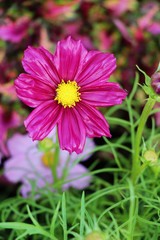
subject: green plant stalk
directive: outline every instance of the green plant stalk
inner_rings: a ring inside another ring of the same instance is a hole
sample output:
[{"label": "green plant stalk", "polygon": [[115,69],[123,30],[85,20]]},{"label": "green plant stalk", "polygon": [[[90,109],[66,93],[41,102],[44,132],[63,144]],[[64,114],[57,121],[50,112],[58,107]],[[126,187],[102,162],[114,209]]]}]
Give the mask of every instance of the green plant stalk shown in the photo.
[{"label": "green plant stalk", "polygon": [[56,184],[58,180],[57,172],[57,168],[59,163],[59,152],[60,150],[59,149],[58,136],[56,136],[56,142],[54,156],[53,163],[51,167],[53,177],[54,181],[54,184]]},{"label": "green plant stalk", "polygon": [[152,109],[156,102],[156,100],[150,97],[149,97],[141,115],[139,123],[136,134],[135,139],[135,143],[133,151],[134,155],[133,153],[132,167],[131,180],[132,178],[133,185],[135,185],[138,179],[139,173],[141,172],[140,155],[140,147],[142,138],[142,134],[144,129],[144,127]]},{"label": "green plant stalk", "polygon": [[138,198],[137,198],[135,193],[135,189],[132,183],[133,182],[129,182],[130,190],[130,207],[129,212],[128,231],[128,235],[127,240],[133,240],[134,238],[134,231],[136,223],[136,219],[138,212]]},{"label": "green plant stalk", "polygon": [[[152,109],[155,104],[156,100],[150,97],[149,97],[144,107],[141,115],[140,118],[137,130],[135,137],[135,141],[133,145],[133,154],[132,165],[131,178],[133,186],[131,197],[130,208],[129,217],[128,240],[133,240],[134,238],[134,231],[136,224],[136,220],[138,213],[138,197],[136,197],[135,185],[136,185],[138,178],[140,175],[144,170],[147,165],[145,164],[141,165],[140,160],[140,154],[142,137],[143,131],[147,120],[150,114]],[[133,224],[130,223],[133,222]]]}]

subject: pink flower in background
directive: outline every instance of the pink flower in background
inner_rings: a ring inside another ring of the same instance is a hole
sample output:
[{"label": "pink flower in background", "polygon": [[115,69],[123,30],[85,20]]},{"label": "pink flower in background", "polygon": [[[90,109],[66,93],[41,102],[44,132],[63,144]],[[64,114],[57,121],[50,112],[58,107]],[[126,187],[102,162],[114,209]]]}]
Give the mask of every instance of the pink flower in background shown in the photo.
[{"label": "pink flower in background", "polygon": [[124,22],[123,22],[119,19],[118,18],[114,18],[113,21],[115,25],[119,30],[124,38],[125,39],[130,43],[134,45],[135,44],[134,40],[135,41],[134,39],[129,32],[129,27],[126,26]]},{"label": "pink flower in background", "polygon": [[[48,185],[53,190],[54,186],[52,185],[54,180],[53,181],[52,172],[50,168],[46,163],[47,158],[53,157],[55,152],[49,152],[45,153],[39,151],[37,146],[38,142],[37,141],[33,142],[27,135],[22,135],[17,133],[10,138],[7,143],[11,156],[5,163],[4,168],[4,175],[10,182],[15,183],[22,182],[21,193],[25,198],[32,189],[31,181],[35,181],[36,188],[42,188]],[[91,152],[94,148],[94,144],[91,139],[87,139],[83,154],[78,155],[74,153],[70,155],[67,151],[60,151],[59,164],[57,168],[57,172],[58,178],[61,178],[63,173],[64,169],[68,171],[68,173],[64,180],[63,189],[67,189],[71,187],[78,189],[83,189],[89,185],[91,178],[90,176],[81,176],[89,171],[81,164],[75,162],[78,158],[85,160],[91,156]],[[70,160],[66,166],[67,161],[70,156]]]},{"label": "pink flower in background", "polygon": [[148,7],[147,5],[149,4],[145,4],[142,9],[142,13],[143,15],[139,18],[137,22],[139,27],[142,29],[144,29],[148,28],[148,27],[152,22],[154,17],[159,10],[159,8],[157,4],[150,4],[150,2]]},{"label": "pink flower in background", "polygon": [[30,24],[30,19],[26,16],[19,18],[15,21],[9,20],[11,19],[6,19],[4,25],[0,26],[0,39],[7,41],[9,41],[13,43],[19,43],[28,33],[29,26]]},{"label": "pink flower in background", "polygon": [[97,37],[98,39],[98,48],[102,51],[110,49],[113,43],[113,37],[109,34],[107,34],[105,30],[100,30],[100,31]]},{"label": "pink flower in background", "polygon": [[80,1],[81,0],[73,0],[68,2],[63,3],[59,3],[59,4],[54,1],[50,0],[48,0],[44,2],[43,8],[40,9],[40,11],[44,18],[48,20],[54,21],[59,20],[57,21],[62,20],[68,17],[70,17],[72,16],[75,9]]},{"label": "pink flower in background", "polygon": [[147,29],[148,31],[149,32],[154,35],[156,35],[160,34],[160,22],[157,22],[155,21],[153,22],[149,25]]},{"label": "pink flower in background", "polygon": [[160,24],[158,20],[154,20],[156,19],[155,17],[157,16],[158,18],[159,8],[158,4],[153,2],[148,2],[150,3],[145,4],[142,9],[142,12],[146,13],[144,15],[137,20],[138,27],[142,30],[145,30],[149,32],[154,35],[158,35],[160,32]]},{"label": "pink flower in background", "polygon": [[42,47],[37,48],[29,47],[25,52],[23,60],[23,67],[27,73],[21,74],[15,81],[15,85],[18,96],[26,105],[35,108],[25,121],[25,125],[31,137],[35,140],[43,140],[57,124],[58,130],[58,135],[61,149],[70,151],[70,153],[74,151],[78,153],[82,152],[85,142],[86,137],[99,137],[104,136],[111,137],[108,124],[105,118],[96,108],[121,104],[127,94],[117,83],[107,81],[116,67],[116,60],[112,54],[108,53],[102,53],[98,51],[87,51],[80,41],[75,41],[68,36],[67,40],[63,40],[58,42],[55,54],[53,55]]},{"label": "pink flower in background", "polygon": [[10,112],[9,110],[5,109],[1,106],[0,107],[0,149],[4,155],[8,156],[8,150],[5,144],[7,139],[7,136],[9,129],[17,127],[21,124],[21,119],[17,112],[14,111]]}]

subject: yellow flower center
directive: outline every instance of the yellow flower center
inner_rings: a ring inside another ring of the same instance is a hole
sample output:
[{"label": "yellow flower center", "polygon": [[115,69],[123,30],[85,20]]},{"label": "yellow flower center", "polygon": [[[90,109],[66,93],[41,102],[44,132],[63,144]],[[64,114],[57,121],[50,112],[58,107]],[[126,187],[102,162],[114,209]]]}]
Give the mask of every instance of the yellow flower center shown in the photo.
[{"label": "yellow flower center", "polygon": [[70,80],[66,82],[65,83],[63,79],[62,81],[58,86],[56,90],[57,96],[56,94],[55,100],[57,100],[59,105],[60,104],[65,107],[64,108],[68,107],[70,108],[76,105],[76,102],[78,102],[82,99],[80,98],[80,94],[79,90],[81,88],[77,85],[76,81],[70,81]]},{"label": "yellow flower center", "polygon": [[44,166],[47,167],[51,167],[53,165],[54,157],[54,152],[50,151],[46,152],[45,152],[41,159]]}]

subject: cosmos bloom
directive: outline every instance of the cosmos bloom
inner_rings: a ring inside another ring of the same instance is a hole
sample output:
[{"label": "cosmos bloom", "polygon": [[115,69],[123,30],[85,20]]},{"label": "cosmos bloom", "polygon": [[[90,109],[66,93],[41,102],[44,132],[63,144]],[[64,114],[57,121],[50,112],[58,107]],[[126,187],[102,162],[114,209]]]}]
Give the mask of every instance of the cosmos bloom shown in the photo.
[{"label": "cosmos bloom", "polygon": [[15,21],[11,21],[10,19],[6,19],[4,25],[0,26],[0,39],[7,41],[9,41],[13,43],[19,43],[27,34],[29,27],[30,23],[30,19],[28,17],[24,16],[24,17],[19,18]]},{"label": "cosmos bloom", "polygon": [[[32,188],[31,181],[35,183],[36,188],[44,188],[47,184],[53,191],[53,182],[54,182],[51,169],[49,165],[54,159],[54,151],[41,152],[38,148],[38,142],[36,141],[33,142],[27,135],[22,135],[18,133],[15,134],[8,140],[7,145],[10,152],[11,156],[5,163],[4,168],[4,175],[10,182],[15,183],[21,182],[22,184],[20,191],[23,196],[27,197]],[[67,189],[71,187],[78,189],[83,189],[89,185],[91,178],[90,176],[81,176],[89,171],[81,164],[74,162],[78,159],[82,159],[85,160],[91,156],[91,152],[94,148],[94,144],[91,139],[87,139],[83,154],[78,155],[74,153],[69,156],[69,153],[66,151],[60,151],[59,160],[59,164],[56,170],[57,172],[58,178],[61,178],[64,170],[67,170],[67,174],[64,179],[63,186],[63,190]],[[54,138],[50,136],[46,139],[49,141],[54,142]],[[69,159],[68,164],[67,161],[68,157]]]},{"label": "cosmos bloom", "polygon": [[91,138],[104,136],[111,137],[108,124],[105,118],[96,108],[101,107],[110,106],[122,103],[126,96],[126,92],[120,88],[118,83],[107,81],[116,67],[116,60],[112,54],[108,53],[102,53],[98,51],[87,51],[80,41],[76,41],[69,37],[67,39],[58,42],[55,54],[53,55],[42,47],[36,48],[30,47],[25,51],[22,63],[24,68],[27,73],[21,74],[15,81],[15,85],[18,96],[26,105],[35,108],[25,121],[25,126],[33,140],[43,140],[57,124],[58,130],[58,135],[61,149],[68,150],[70,153],[74,151],[78,153],[82,152],[85,142],[86,136]]}]

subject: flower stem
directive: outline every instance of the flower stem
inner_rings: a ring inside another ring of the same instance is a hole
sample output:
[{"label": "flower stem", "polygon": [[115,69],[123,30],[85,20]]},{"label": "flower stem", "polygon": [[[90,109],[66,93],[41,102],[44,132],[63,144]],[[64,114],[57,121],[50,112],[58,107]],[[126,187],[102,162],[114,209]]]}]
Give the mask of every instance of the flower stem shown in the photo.
[{"label": "flower stem", "polygon": [[60,149],[59,151],[58,137],[56,135],[56,141],[54,155],[54,159],[52,167],[52,173],[54,181],[54,186],[56,184],[58,180],[57,169],[59,162],[59,153]]},{"label": "flower stem", "polygon": [[[137,130],[135,137],[135,142],[133,146],[133,152],[132,169],[131,176],[132,184],[130,184],[131,192],[131,200],[129,216],[129,227],[128,231],[129,233],[128,240],[132,240],[134,237],[134,231],[136,224],[136,216],[138,213],[138,207],[139,209],[138,202],[138,196],[136,196],[136,190],[135,186],[139,176],[144,170],[147,165],[148,164],[142,164],[141,166],[140,159],[140,154],[141,146],[142,134],[147,120],[153,107],[155,104],[156,100],[152,99],[154,98],[149,97],[144,107],[141,115],[140,118]],[[132,225],[131,223],[132,221]]]},{"label": "flower stem", "polygon": [[149,97],[147,102],[145,106],[141,115],[137,131],[135,138],[135,143],[133,151],[134,155],[133,154],[132,171],[132,181],[134,185],[136,184],[140,171],[141,166],[140,163],[140,146],[142,138],[142,134],[144,129],[145,124],[152,109],[155,104],[156,100],[152,99],[154,98]]}]

